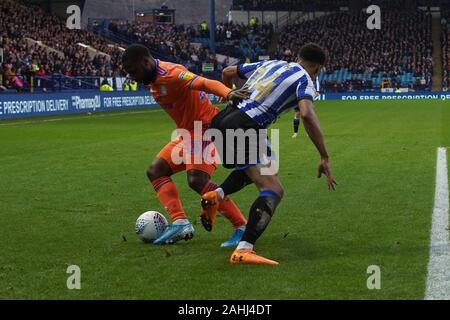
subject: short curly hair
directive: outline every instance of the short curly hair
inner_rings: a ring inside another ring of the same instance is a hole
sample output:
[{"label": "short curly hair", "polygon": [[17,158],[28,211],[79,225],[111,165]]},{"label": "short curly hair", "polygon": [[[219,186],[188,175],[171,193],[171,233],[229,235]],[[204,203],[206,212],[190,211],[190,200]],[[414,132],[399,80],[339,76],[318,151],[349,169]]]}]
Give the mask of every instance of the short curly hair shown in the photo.
[{"label": "short curly hair", "polygon": [[316,63],[322,65],[326,62],[327,58],[327,55],[324,49],[320,46],[314,43],[307,43],[300,48],[299,57],[303,60],[308,61],[306,62]]},{"label": "short curly hair", "polygon": [[122,62],[125,63],[135,61],[137,61],[145,57],[151,57],[151,55],[150,51],[146,46],[139,44],[132,44],[126,49],[122,57]]}]

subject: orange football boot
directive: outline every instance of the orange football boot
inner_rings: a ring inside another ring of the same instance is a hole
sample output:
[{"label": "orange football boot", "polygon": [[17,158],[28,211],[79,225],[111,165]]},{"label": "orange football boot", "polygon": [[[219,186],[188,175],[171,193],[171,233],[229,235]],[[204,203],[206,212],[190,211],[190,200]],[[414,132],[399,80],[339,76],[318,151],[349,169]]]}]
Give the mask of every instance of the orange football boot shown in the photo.
[{"label": "orange football boot", "polygon": [[202,196],[201,205],[202,208],[200,216],[201,218],[201,222],[203,226],[207,231],[211,231],[215,223],[218,209],[219,205],[221,201],[220,197],[216,191],[211,191],[206,193]]},{"label": "orange football boot", "polygon": [[230,259],[230,263],[233,264],[249,264],[270,265],[276,265],[280,264],[276,261],[268,259],[265,258],[257,255],[253,250],[249,249],[242,249],[238,250],[235,250],[231,256]]}]

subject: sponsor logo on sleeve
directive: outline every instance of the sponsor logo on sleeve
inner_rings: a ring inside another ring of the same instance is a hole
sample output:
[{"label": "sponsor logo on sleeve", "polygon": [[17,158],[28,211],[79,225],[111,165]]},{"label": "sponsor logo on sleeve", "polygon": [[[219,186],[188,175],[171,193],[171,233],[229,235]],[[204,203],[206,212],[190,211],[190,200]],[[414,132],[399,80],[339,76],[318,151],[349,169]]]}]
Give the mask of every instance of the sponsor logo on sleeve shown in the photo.
[{"label": "sponsor logo on sleeve", "polygon": [[194,75],[192,73],[188,72],[182,72],[181,74],[180,72],[179,79],[182,80],[188,81],[193,79],[194,77]]}]

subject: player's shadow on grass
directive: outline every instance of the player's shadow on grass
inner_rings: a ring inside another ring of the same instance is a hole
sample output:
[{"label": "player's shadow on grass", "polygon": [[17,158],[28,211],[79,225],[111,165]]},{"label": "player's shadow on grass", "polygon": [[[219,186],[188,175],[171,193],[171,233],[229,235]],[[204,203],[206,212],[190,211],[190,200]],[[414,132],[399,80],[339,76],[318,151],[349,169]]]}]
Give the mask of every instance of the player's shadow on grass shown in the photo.
[{"label": "player's shadow on grass", "polygon": [[427,257],[429,248],[427,242],[422,245],[401,240],[384,240],[382,239],[378,242],[355,238],[349,240],[342,238],[337,238],[333,240],[327,239],[322,240],[312,239],[298,233],[274,233],[262,239],[258,242],[258,250],[263,250],[267,254],[271,254],[281,260],[286,261],[300,261],[347,258],[354,257],[369,257],[373,259],[382,259],[388,257],[394,257],[399,258],[403,255],[405,258],[418,257]]},{"label": "player's shadow on grass", "polygon": [[322,248],[318,247],[314,242],[299,233],[288,232],[284,233],[278,233],[268,234],[259,240],[257,245],[257,249],[266,253],[272,252],[272,255],[276,255],[281,260],[287,261],[290,260],[311,260],[320,259],[322,250]]}]

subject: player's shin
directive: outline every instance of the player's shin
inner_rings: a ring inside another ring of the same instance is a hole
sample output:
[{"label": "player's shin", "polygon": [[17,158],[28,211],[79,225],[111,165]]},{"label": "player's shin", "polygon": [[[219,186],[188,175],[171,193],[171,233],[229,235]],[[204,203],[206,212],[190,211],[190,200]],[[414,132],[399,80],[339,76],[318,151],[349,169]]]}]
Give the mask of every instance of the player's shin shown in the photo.
[{"label": "player's shin", "polygon": [[187,219],[180,200],[177,188],[174,182],[167,176],[163,176],[152,181],[152,184],[157,194],[159,200],[166,210],[174,222],[181,219]]},{"label": "player's shin", "polygon": [[257,240],[262,234],[266,228],[270,221],[274,213],[276,208],[280,202],[281,198],[278,194],[271,190],[263,190],[253,204],[250,210],[249,218],[246,229],[243,236],[241,241],[236,249],[253,249],[253,246]]},{"label": "player's shin", "polygon": [[294,133],[297,134],[299,129],[300,120],[299,118],[295,118],[294,117],[293,122]]},{"label": "player's shin", "polygon": [[219,205],[218,210],[226,219],[230,221],[234,228],[240,228],[246,225],[247,222],[245,218],[242,214],[238,207],[236,205],[231,199],[227,197],[221,201]]}]

